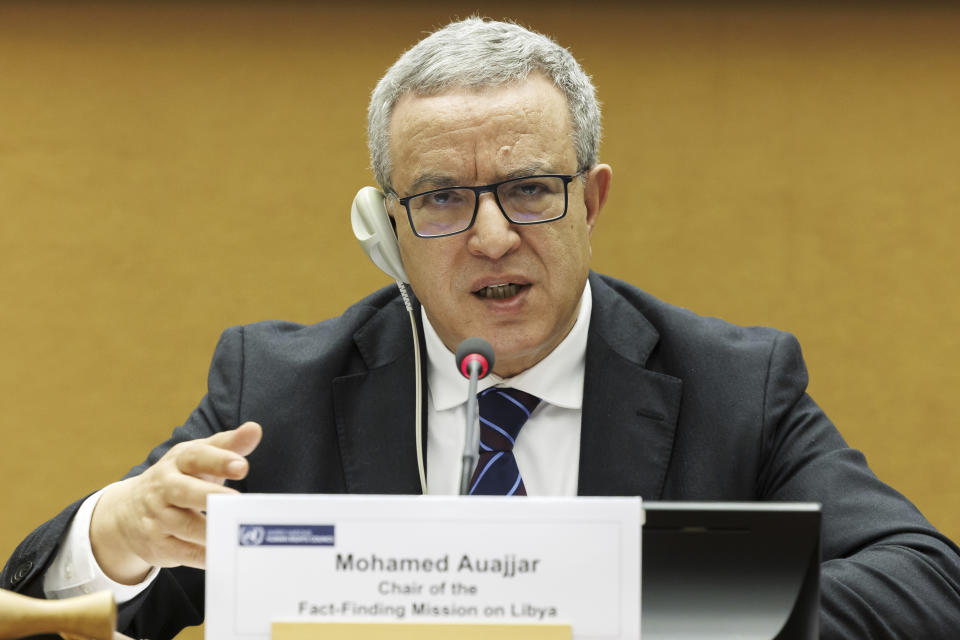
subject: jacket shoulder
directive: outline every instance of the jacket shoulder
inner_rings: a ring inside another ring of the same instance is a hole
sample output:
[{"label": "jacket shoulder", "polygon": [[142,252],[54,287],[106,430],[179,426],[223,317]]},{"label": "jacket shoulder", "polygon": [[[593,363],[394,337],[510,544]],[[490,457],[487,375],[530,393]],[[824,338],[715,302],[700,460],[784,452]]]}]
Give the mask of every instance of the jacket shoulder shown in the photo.
[{"label": "jacket shoulder", "polygon": [[[601,301],[600,309],[614,309],[613,324],[622,324],[624,318],[634,317],[633,324],[646,323],[646,331],[655,332],[655,345],[652,349],[647,366],[684,379],[702,370],[734,366],[754,368],[759,366],[764,369],[773,349],[779,345],[799,350],[796,339],[787,332],[764,326],[741,326],[716,317],[704,316],[682,307],[668,303],[628,283],[607,276],[597,275],[592,284],[595,300]],[[630,335],[622,329],[613,336]]]},{"label": "jacket shoulder", "polygon": [[328,361],[355,357],[366,361],[368,367],[375,366],[379,354],[362,353],[353,337],[368,330],[369,325],[388,339],[391,331],[401,327],[407,315],[396,287],[387,287],[371,294],[347,308],[341,315],[308,325],[294,322],[269,320],[229,328],[222,334],[218,348],[231,345],[243,352],[245,359],[254,359],[262,365],[272,362],[281,365],[293,366],[322,359]]}]

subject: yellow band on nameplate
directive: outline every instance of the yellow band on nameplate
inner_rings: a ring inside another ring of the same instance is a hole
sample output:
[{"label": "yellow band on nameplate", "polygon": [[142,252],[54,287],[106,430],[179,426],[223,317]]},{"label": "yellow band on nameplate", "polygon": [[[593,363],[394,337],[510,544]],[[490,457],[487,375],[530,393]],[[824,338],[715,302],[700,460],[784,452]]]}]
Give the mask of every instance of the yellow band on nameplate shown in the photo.
[{"label": "yellow band on nameplate", "polygon": [[380,640],[448,640],[453,637],[459,640],[572,640],[571,625],[557,625],[453,624],[387,623],[273,622],[271,640],[278,640]]}]

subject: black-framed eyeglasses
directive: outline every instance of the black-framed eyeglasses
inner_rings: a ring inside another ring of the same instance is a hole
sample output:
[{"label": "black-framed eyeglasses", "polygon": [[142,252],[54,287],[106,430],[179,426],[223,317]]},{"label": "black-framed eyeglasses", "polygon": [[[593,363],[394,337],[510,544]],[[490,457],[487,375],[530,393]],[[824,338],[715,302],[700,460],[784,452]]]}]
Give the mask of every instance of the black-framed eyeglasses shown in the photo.
[{"label": "black-framed eyeglasses", "polygon": [[585,169],[575,174],[552,174],[525,176],[481,186],[457,186],[435,189],[405,197],[397,197],[398,202],[406,208],[411,227],[417,237],[426,238],[444,237],[461,233],[469,229],[475,222],[479,206],[479,196],[484,193],[492,193],[503,215],[513,224],[528,225],[550,222],[564,217],[567,211],[568,199],[568,186],[571,181],[584,173]]}]

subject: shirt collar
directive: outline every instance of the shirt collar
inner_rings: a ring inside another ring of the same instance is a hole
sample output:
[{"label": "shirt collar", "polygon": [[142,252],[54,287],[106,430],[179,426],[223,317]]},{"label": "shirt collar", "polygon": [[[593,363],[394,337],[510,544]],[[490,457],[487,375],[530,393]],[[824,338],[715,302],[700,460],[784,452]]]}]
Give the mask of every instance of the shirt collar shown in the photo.
[{"label": "shirt collar", "polygon": [[[592,297],[589,281],[587,281],[580,300],[578,316],[574,326],[557,347],[537,364],[511,378],[502,378],[492,373],[478,383],[478,391],[493,386],[500,386],[516,388],[541,398],[545,402],[562,408],[581,409],[582,405],[586,346],[592,307]],[[428,357],[428,386],[434,409],[438,411],[448,410],[466,402],[469,385],[467,380],[458,372],[455,355],[442,342],[421,307],[421,314]]]}]

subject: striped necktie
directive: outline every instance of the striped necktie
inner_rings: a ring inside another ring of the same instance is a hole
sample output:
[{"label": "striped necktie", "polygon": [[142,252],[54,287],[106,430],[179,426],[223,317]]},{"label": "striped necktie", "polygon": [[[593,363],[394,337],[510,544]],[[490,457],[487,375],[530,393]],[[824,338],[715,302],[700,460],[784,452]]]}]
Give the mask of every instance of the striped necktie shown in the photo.
[{"label": "striped necktie", "polygon": [[537,397],[517,389],[492,387],[478,393],[480,428],[480,447],[478,464],[471,480],[470,495],[527,495],[513,452],[514,443],[521,428],[540,401]]}]

